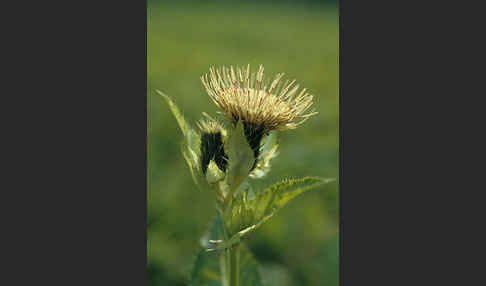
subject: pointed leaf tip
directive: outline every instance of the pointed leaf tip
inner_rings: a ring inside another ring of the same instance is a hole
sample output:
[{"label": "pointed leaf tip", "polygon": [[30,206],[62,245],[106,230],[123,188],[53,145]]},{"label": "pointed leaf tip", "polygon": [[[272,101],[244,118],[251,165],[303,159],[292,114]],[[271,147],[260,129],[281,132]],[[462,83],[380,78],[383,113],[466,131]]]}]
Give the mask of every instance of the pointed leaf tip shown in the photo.
[{"label": "pointed leaf tip", "polygon": [[182,145],[182,151],[183,155],[191,170],[192,176],[196,184],[200,185],[200,177],[201,175],[199,171],[199,158],[198,154],[199,150],[200,142],[199,134],[194,130],[191,127],[185,119],[182,113],[174,102],[170,97],[159,90],[154,90],[163,97],[169,106],[170,110],[175,118],[184,137],[184,141]]},{"label": "pointed leaf tip", "polygon": [[161,91],[157,89],[155,91],[160,95],[166,98],[168,98],[168,96],[164,93]]},{"label": "pointed leaf tip", "polygon": [[184,136],[187,136],[188,128],[187,124],[181,112],[177,106],[170,97],[159,90],[155,91],[164,98],[169,106],[171,111],[173,115],[176,119]]}]

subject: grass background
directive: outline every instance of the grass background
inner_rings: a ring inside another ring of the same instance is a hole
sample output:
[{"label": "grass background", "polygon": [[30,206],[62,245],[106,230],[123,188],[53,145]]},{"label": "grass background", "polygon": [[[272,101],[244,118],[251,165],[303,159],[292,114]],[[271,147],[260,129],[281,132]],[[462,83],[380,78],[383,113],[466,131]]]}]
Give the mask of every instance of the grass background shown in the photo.
[{"label": "grass background", "polygon": [[[147,261],[149,285],[186,285],[198,247],[199,241],[214,213],[214,208],[210,197],[198,190],[194,185],[180,150],[182,135],[166,104],[153,90],[160,89],[173,98],[190,123],[195,123],[204,111],[214,116],[217,109],[206,94],[199,77],[208,72],[209,66],[251,64],[253,70],[263,63],[267,77],[283,71],[315,95],[314,106],[319,113],[296,130],[280,133],[280,155],[273,160],[273,169],[267,177],[259,181],[252,181],[255,187],[265,187],[280,179],[310,175],[328,177],[338,177],[338,15],[336,3],[327,4],[292,2],[217,2],[213,1],[195,2],[161,2],[149,1],[147,29],[148,151],[148,238]],[[260,271],[266,285],[338,285],[338,184],[334,183],[302,195],[290,203],[269,222],[249,237],[247,244],[261,265]]]}]

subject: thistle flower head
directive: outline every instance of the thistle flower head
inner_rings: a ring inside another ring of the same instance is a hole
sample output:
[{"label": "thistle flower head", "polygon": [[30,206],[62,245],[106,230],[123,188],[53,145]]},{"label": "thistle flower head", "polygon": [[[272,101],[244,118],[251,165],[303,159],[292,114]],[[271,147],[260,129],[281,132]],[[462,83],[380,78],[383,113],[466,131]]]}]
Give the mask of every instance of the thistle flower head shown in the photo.
[{"label": "thistle flower head", "polygon": [[312,104],[312,96],[306,93],[306,89],[302,89],[298,94],[299,85],[295,85],[295,80],[290,82],[282,83],[283,73],[277,74],[272,82],[266,81],[263,74],[264,69],[261,64],[257,73],[251,73],[249,64],[246,68],[236,68],[236,72],[231,65],[231,68],[224,67],[216,69],[210,68],[210,75],[207,74],[201,78],[208,94],[212,100],[229,118],[234,123],[241,119],[245,124],[245,127],[254,130],[260,130],[266,133],[273,130],[277,130],[281,131],[295,128],[317,112],[308,110]]}]

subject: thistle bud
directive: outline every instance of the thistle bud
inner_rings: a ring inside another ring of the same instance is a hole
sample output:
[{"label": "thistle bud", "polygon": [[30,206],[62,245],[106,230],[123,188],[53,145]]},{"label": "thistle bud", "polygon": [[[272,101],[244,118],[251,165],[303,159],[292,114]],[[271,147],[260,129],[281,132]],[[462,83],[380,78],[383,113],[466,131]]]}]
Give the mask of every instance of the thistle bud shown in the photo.
[{"label": "thistle bud", "polygon": [[207,115],[205,114],[208,119],[200,121],[199,126],[201,133],[201,140],[200,151],[201,157],[200,161],[203,174],[206,174],[208,166],[212,160],[222,172],[226,171],[228,156],[225,154],[223,142],[223,137],[226,136],[226,132],[222,126],[216,121]]}]

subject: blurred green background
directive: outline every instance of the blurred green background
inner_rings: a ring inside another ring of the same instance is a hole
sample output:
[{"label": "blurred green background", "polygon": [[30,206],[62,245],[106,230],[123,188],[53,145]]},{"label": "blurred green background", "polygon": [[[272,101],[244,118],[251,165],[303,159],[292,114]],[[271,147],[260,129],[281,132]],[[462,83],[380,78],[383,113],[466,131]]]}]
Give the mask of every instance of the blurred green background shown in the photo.
[{"label": "blurred green background", "polygon": [[[199,191],[192,182],[189,170],[180,151],[181,133],[166,103],[153,91],[158,88],[172,97],[190,123],[195,123],[204,111],[214,116],[217,109],[206,94],[199,77],[208,72],[210,66],[251,64],[254,71],[261,63],[265,68],[265,76],[286,72],[286,78],[294,79],[315,96],[313,105],[319,113],[297,129],[280,133],[280,155],[273,160],[273,168],[266,178],[252,182],[254,186],[262,188],[284,178],[310,175],[338,178],[338,9],[335,2],[297,1],[272,2],[264,1],[239,2],[235,1],[193,1],[163,2],[149,0],[147,13],[148,167],[148,231],[147,261],[149,285],[186,285],[199,245],[199,241],[215,212],[210,196]],[[290,203],[268,223],[251,235],[246,242],[261,266],[260,271],[265,285],[338,285],[339,239],[338,226],[338,183],[333,183],[304,194]]]}]

